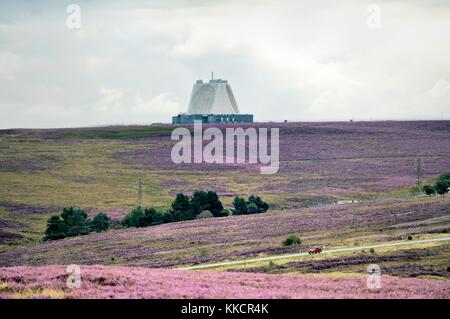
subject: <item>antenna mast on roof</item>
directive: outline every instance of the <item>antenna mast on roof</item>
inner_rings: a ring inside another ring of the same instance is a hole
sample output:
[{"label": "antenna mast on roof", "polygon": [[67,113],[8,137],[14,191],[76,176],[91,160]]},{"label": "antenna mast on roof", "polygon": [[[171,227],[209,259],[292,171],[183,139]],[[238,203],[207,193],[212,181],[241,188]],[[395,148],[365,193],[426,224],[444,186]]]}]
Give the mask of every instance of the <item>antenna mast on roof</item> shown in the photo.
[{"label": "antenna mast on roof", "polygon": [[211,72],[211,80],[215,79],[214,78],[214,74],[215,73]]}]

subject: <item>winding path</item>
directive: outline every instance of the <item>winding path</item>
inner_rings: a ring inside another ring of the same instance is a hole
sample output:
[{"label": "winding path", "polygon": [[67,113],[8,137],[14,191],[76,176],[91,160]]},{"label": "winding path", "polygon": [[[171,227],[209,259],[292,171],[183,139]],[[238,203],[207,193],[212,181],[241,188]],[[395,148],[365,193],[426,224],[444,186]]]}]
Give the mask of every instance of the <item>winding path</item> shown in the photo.
[{"label": "winding path", "polygon": [[[202,264],[184,267],[179,267],[178,269],[190,270],[229,266],[264,261],[269,261],[283,259],[293,258],[301,256],[305,256],[309,255],[308,252],[304,252],[300,253],[288,254],[265,257],[238,260],[234,261],[205,264]],[[419,244],[422,243],[438,242],[445,241],[450,241],[450,237],[442,237],[440,238],[417,240],[391,243],[379,244],[365,246],[361,246],[345,248],[334,249],[328,250],[324,250],[320,253],[323,254],[341,252],[356,251],[374,248],[388,247]]]}]

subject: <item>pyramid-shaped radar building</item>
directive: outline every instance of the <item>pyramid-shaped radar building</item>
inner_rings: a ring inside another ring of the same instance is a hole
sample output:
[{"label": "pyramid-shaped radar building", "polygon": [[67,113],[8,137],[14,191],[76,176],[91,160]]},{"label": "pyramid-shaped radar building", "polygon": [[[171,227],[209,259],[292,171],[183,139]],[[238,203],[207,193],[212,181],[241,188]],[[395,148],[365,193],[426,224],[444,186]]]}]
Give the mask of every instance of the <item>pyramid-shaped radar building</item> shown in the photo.
[{"label": "pyramid-shaped radar building", "polygon": [[232,123],[253,122],[253,115],[249,114],[240,114],[234,95],[228,81],[219,79],[211,79],[208,83],[204,83],[202,80],[197,80],[193,87],[188,108],[188,112],[184,114],[180,114],[172,118],[172,124],[178,124],[192,123],[195,121],[200,121],[204,123]]}]

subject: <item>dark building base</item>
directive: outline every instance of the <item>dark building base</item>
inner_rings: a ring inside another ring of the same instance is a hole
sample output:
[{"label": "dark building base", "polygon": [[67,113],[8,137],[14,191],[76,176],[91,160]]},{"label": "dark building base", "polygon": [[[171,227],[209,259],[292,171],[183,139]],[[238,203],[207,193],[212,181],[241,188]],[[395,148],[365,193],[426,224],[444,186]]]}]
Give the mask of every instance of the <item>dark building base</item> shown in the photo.
[{"label": "dark building base", "polygon": [[253,123],[253,114],[209,114],[205,115],[201,114],[180,114],[172,117],[172,124],[191,124],[195,121],[200,121],[203,123]]}]

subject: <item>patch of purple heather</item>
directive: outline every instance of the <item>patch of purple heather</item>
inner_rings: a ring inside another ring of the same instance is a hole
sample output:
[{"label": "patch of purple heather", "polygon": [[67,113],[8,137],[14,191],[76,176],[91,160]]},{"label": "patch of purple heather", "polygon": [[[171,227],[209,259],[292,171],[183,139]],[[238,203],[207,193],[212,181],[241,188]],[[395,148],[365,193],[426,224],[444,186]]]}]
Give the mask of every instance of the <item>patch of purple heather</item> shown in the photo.
[{"label": "patch of purple heather", "polygon": [[[442,172],[450,169],[450,138],[448,122],[366,122],[344,123],[258,123],[238,125],[244,127],[269,128],[280,127],[280,166],[279,173],[288,175],[285,182],[274,181],[270,175],[259,183],[261,190],[286,191],[292,187],[296,190],[307,189],[320,189],[325,187],[344,188],[349,195],[366,191],[377,191],[412,185],[415,181],[417,156],[422,159],[422,175],[426,178],[433,178]],[[251,174],[259,174],[260,164],[194,164],[174,164],[171,159],[171,149],[175,142],[170,140],[170,136],[159,136],[140,140],[134,140],[128,142],[142,147],[136,149],[117,152],[111,156],[117,160],[140,169],[161,170],[202,173],[222,171],[245,172]],[[215,125],[224,131],[228,124]],[[206,128],[214,125],[205,125]]]},{"label": "patch of purple heather", "polygon": [[408,278],[399,278],[387,276],[382,276],[382,288],[375,290],[368,290],[365,277],[329,277],[289,275],[276,275],[205,271],[200,272],[194,271],[151,269],[132,267],[102,266],[81,266],[81,285],[79,289],[68,289],[66,285],[67,275],[65,266],[49,266],[47,267],[24,267],[0,268],[0,280],[8,287],[0,292],[0,298],[11,298],[25,296],[36,298],[50,298],[55,296],[48,293],[48,289],[60,292],[59,297],[66,298],[97,298],[101,299],[120,298],[225,298],[229,299],[240,298],[395,298],[399,299],[412,298],[439,298],[450,299],[450,281],[427,280]]},{"label": "patch of purple heather", "polygon": [[[139,229],[115,230],[104,233],[94,234],[49,242],[0,253],[0,266],[27,265],[45,265],[55,263],[101,264],[110,262],[111,257],[120,258],[121,262],[128,265],[144,265],[150,267],[164,267],[199,262],[198,248],[207,247],[208,255],[200,260],[209,262],[240,257],[251,257],[263,253],[279,252],[278,248],[282,248],[280,238],[292,233],[302,233],[316,231],[355,230],[367,227],[386,229],[404,223],[421,221],[448,215],[448,203],[444,201],[417,203],[405,201],[384,201],[351,205],[333,205],[324,207],[301,209],[297,211],[288,211],[281,213],[273,213],[205,219],[167,224]],[[323,244],[333,245],[333,238],[322,238]],[[63,254],[54,254],[54,250],[64,252]]]},{"label": "patch of purple heather", "polygon": [[0,200],[0,207],[4,208],[9,211],[12,215],[24,215],[43,214],[51,212],[57,212],[62,209],[62,208],[55,206],[30,205],[24,204],[8,201],[4,201]]}]

